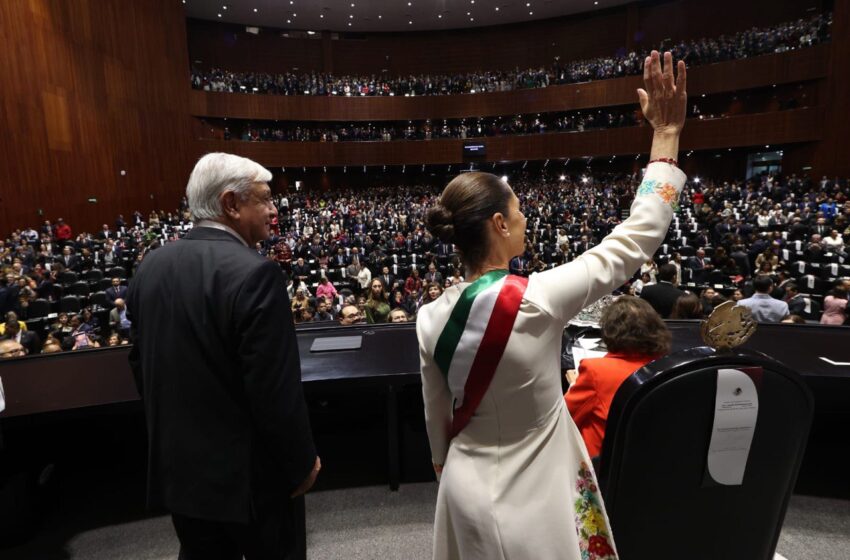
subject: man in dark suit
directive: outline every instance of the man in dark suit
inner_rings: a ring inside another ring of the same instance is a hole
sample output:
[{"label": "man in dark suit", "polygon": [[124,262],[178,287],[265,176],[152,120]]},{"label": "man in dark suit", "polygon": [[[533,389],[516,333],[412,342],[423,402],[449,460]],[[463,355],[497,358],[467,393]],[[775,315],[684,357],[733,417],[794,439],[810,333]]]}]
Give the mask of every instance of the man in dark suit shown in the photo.
[{"label": "man in dark suit", "polygon": [[295,544],[296,502],[291,499],[310,489],[321,466],[313,442],[302,389],[298,348],[286,293],[279,265],[258,255],[252,247],[270,235],[270,224],[277,213],[267,182],[272,178],[268,170],[245,158],[219,153],[200,158],[187,184],[187,195],[196,226],[183,238],[147,254],[131,283],[127,295],[134,346],[129,358],[145,407],[149,438],[148,504],[169,509],[181,546],[180,559],[288,558]]},{"label": "man in dark suit", "polygon": [[63,249],[62,255],[55,260],[64,266],[66,270],[78,271],[80,264],[78,256],[73,254],[70,246],[66,245]]},{"label": "man in dark suit", "polygon": [[658,284],[650,285],[644,287],[641,292],[640,297],[648,301],[657,312],[664,318],[669,318],[673,308],[678,298],[685,294],[673,285],[676,275],[676,267],[672,264],[668,263],[660,267],[657,274]]},{"label": "man in dark suit", "polygon": [[117,277],[111,279],[111,286],[105,290],[106,299],[110,307],[111,306],[115,306],[115,301],[118,299],[126,299],[127,287],[121,285],[121,279]]},{"label": "man in dark suit", "polygon": [[28,355],[35,355],[40,353],[41,349],[41,343],[40,338],[37,333],[29,331],[22,331],[20,324],[16,318],[5,321],[5,327],[3,339],[13,340],[17,342],[26,350]]}]

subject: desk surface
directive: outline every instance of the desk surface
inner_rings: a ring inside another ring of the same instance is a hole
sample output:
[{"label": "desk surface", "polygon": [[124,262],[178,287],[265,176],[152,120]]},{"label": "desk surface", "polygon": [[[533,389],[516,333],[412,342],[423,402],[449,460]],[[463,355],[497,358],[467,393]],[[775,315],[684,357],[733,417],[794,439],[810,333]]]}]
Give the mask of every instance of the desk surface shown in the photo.
[{"label": "desk surface", "polygon": [[[136,401],[138,397],[127,360],[128,346],[5,360],[0,363],[0,376],[5,390],[7,409],[0,418],[79,409]],[[419,374],[419,358],[414,324],[399,325],[368,325],[349,327],[323,326],[298,330],[298,342],[302,365],[302,378],[305,383],[344,382],[348,381],[383,384],[415,381]],[[850,412],[850,366],[833,365],[819,358],[823,356],[835,362],[850,362],[850,328],[801,325],[762,325],[746,346],[771,356],[803,374],[814,392],[818,411]],[[363,335],[363,344],[359,350],[312,353],[310,347],[316,337]],[[701,345],[698,321],[669,321],[676,350]]]}]

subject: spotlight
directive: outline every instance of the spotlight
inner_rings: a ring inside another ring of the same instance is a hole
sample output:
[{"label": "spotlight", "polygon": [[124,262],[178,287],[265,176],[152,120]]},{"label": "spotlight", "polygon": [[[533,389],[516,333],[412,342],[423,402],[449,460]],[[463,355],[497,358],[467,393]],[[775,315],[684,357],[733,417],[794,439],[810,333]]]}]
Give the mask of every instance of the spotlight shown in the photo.
[{"label": "spotlight", "polygon": [[508,177],[507,175],[503,175],[502,174],[501,179],[503,182],[507,182],[508,181]]},{"label": "spotlight", "polygon": [[563,174],[559,176],[559,180],[561,181],[565,181],[566,179],[565,174],[564,176]]}]

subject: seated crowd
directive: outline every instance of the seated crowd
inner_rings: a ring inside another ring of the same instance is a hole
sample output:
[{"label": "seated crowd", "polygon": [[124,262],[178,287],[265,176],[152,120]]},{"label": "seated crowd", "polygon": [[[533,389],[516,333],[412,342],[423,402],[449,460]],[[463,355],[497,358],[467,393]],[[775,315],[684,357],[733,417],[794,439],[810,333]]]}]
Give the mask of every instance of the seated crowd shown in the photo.
[{"label": "seated crowd", "polygon": [[459,121],[427,121],[405,125],[393,123],[376,125],[371,123],[349,124],[336,123],[322,126],[310,126],[300,123],[293,123],[287,126],[265,123],[246,123],[241,129],[231,126],[225,127],[222,136],[224,140],[259,141],[317,141],[322,142],[361,141],[426,140],[445,138],[465,138],[528,134],[541,134],[549,132],[580,132],[593,129],[635,126],[643,122],[632,106],[626,109],[603,109],[588,111],[575,111],[562,114],[553,113],[542,115],[518,115],[514,117],[501,117],[470,119]]},{"label": "seated crowd", "polygon": [[[702,318],[727,297],[749,307],[760,321],[820,321],[826,324],[845,324],[850,272],[843,236],[850,235],[850,189],[843,179],[813,181],[793,176],[726,182],[694,179],[688,184],[665,244],[621,291],[645,298],[663,318]],[[452,246],[437,241],[424,228],[424,214],[439,192],[436,186],[400,186],[364,189],[339,189],[323,193],[299,192],[275,197],[280,216],[271,238],[255,250],[280,264],[286,275],[295,322],[338,321],[342,324],[414,321],[419,308],[438,298],[446,287],[463,282],[464,272]],[[180,237],[192,226],[184,204],[173,213],[153,212],[146,218],[136,211],[129,224],[120,215],[113,228],[105,224],[97,234],[75,234],[63,220],[15,232],[0,242],[0,288],[1,336],[13,339],[30,353],[124,344],[130,327],[123,303],[127,279],[147,252]],[[525,275],[567,262],[592,247],[621,222],[640,180],[634,175],[597,174],[592,176],[533,179],[525,174],[510,181],[529,221],[526,251],[510,262],[511,273]]]},{"label": "seated crowd", "polygon": [[[443,95],[517,90],[622,77],[641,74],[647,48],[640,52],[620,53],[613,56],[569,62],[557,60],[551,67],[523,70],[469,73],[450,76],[427,75],[390,77],[386,75],[356,76],[335,76],[323,73],[281,74],[238,72],[216,69],[206,71],[192,70],[190,83],[194,89],[218,92],[237,92],[288,95],[399,96]],[[717,38],[661,44],[659,50],[671,50],[675,59],[685,60],[689,67],[803,48],[829,41],[832,14],[819,14],[807,19],[801,19],[762,29],[756,28]]]}]

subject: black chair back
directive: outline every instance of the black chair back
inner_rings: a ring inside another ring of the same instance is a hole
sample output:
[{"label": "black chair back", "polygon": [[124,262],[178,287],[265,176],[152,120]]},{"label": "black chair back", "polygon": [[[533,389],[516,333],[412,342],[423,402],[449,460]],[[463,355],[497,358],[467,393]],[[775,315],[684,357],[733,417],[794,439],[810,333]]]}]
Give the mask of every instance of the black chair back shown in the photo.
[{"label": "black chair back", "polygon": [[79,313],[81,308],[81,302],[80,298],[74,295],[66,295],[60,299],[58,307],[58,312],[75,313]]},{"label": "black chair back", "polygon": [[[725,354],[703,347],[675,353],[643,367],[628,378],[618,390],[610,408],[599,468],[599,480],[621,560],[677,559],[771,560],[774,553],[787,507],[801,463],[813,415],[813,397],[800,376],[762,353],[744,350]],[[741,485],[720,485],[710,476],[707,465],[715,415],[718,369],[754,368],[758,398],[757,419]]]},{"label": "black chair back", "polygon": [[88,296],[90,292],[90,288],[89,284],[85,281],[78,281],[67,287],[67,293],[73,295],[84,297]]},{"label": "black chair back", "polygon": [[109,307],[105,291],[100,291],[91,294],[89,298],[89,304],[95,307],[104,308]]},{"label": "black chair back", "polygon": [[50,312],[50,302],[45,299],[37,299],[31,302],[30,301],[27,311],[27,317],[30,319],[36,319],[46,317]]}]

